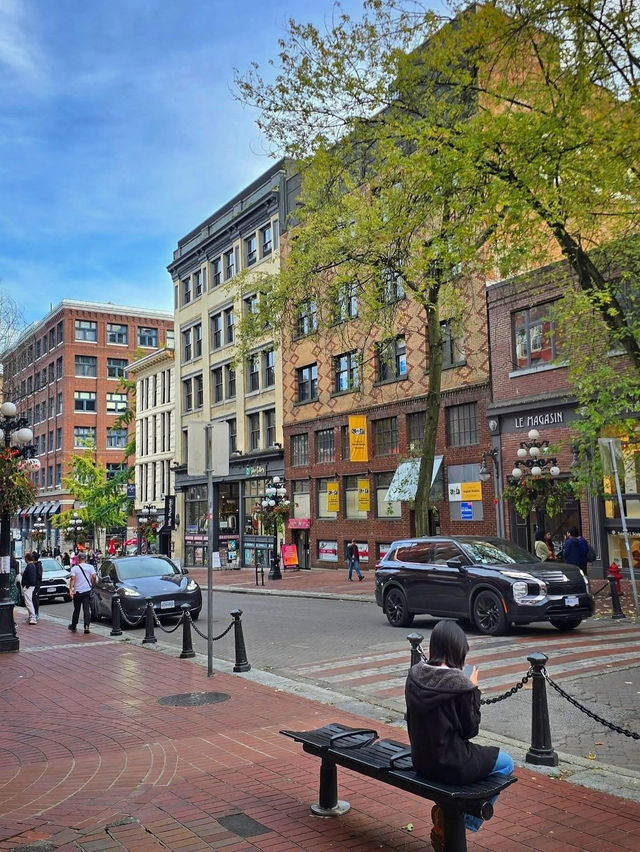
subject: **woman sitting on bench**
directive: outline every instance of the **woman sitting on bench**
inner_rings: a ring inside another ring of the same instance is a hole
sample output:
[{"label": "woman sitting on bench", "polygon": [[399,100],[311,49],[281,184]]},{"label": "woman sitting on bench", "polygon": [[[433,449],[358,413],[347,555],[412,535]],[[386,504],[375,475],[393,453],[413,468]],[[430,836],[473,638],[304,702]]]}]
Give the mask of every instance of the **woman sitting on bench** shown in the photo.
[{"label": "woman sitting on bench", "polygon": [[[511,757],[494,746],[483,746],[469,742],[479,732],[481,692],[478,688],[478,670],[474,667],[469,677],[462,671],[469,648],[466,635],[454,621],[439,621],[431,632],[428,663],[420,661],[410,669],[405,688],[408,730],[411,744],[412,760],[415,771],[426,779],[453,785],[468,785],[492,775],[511,776],[514,766]],[[481,818],[465,813],[465,826],[472,831],[478,831],[483,822]]]}]

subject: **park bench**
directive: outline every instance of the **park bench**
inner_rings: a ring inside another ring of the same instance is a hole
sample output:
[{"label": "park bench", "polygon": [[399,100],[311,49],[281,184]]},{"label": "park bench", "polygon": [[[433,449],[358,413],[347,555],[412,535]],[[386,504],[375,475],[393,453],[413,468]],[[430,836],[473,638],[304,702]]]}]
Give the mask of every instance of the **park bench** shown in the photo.
[{"label": "park bench", "polygon": [[515,777],[485,779],[466,786],[454,786],[427,780],[417,775],[412,768],[411,752],[407,744],[386,739],[380,740],[376,731],[369,729],[354,729],[335,722],[320,728],[308,731],[281,730],[282,734],[302,743],[304,751],[321,759],[318,803],[311,806],[313,814],[324,816],[337,816],[349,810],[350,804],[338,800],[337,765],[434,802],[431,841],[436,852],[466,852],[466,834],[464,822],[464,812],[487,819],[493,816],[491,798],[516,781]]}]

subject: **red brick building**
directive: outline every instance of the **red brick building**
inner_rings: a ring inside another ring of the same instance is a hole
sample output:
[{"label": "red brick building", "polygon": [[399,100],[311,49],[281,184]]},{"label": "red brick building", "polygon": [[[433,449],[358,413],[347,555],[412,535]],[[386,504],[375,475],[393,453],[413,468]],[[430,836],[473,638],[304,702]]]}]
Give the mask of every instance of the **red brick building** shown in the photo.
[{"label": "red brick building", "polygon": [[41,468],[34,476],[40,489],[38,502],[14,520],[14,529],[26,538],[36,519],[45,522],[49,548],[59,543],[59,533],[51,528],[51,518],[55,513],[69,509],[74,499],[63,489],[62,480],[68,474],[71,454],[81,451],[87,439],[95,443],[97,460],[114,471],[121,467],[127,432],[113,428],[113,422],[126,406],[126,397],[118,387],[126,366],[142,353],[162,347],[173,337],[173,315],[168,312],[104,303],[63,300],[41,320],[29,326],[14,345],[2,354],[4,377],[4,398],[17,403],[19,416],[27,417],[33,433]]}]

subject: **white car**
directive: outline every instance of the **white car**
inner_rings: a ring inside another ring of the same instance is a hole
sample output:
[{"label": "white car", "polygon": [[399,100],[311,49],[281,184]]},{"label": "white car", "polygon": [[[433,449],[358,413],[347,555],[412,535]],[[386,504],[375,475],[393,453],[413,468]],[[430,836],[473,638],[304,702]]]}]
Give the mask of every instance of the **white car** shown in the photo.
[{"label": "white car", "polygon": [[[57,597],[62,597],[65,602],[71,599],[69,594],[70,570],[62,566],[53,557],[41,557],[41,561],[43,569],[42,580],[39,593],[39,600],[41,601],[53,599]],[[21,585],[22,575],[21,573],[16,576],[16,585],[19,591],[20,603],[24,604]],[[24,563],[21,559],[20,571],[24,571]]]}]

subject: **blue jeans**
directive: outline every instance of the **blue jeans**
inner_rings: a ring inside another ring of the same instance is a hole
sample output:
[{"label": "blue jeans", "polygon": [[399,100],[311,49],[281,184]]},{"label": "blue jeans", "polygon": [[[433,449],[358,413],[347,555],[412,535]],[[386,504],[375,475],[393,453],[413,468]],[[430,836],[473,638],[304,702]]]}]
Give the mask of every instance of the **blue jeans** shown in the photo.
[{"label": "blue jeans", "polygon": [[[514,765],[512,758],[505,752],[499,751],[492,771],[488,777],[501,776],[508,777],[513,773]],[[481,818],[470,814],[464,814],[465,827],[472,832],[477,832],[485,821]],[[497,795],[490,800],[493,805],[497,799]]]},{"label": "blue jeans", "polygon": [[359,560],[350,560],[348,570],[348,579],[351,579],[352,571],[354,568],[356,573],[359,578],[362,576],[359,567]]}]

